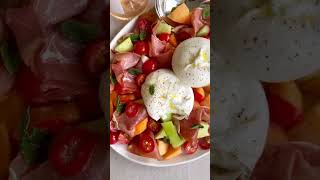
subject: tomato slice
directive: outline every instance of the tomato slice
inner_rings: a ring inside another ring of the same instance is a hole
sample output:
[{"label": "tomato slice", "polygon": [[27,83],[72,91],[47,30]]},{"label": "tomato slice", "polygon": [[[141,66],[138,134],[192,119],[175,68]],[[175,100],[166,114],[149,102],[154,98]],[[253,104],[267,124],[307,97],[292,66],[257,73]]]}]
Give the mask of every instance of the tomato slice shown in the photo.
[{"label": "tomato slice", "polygon": [[158,66],[158,61],[154,59],[149,59],[149,60],[145,62],[142,66],[142,71],[145,73],[143,74],[148,74],[156,70],[157,70]]},{"label": "tomato slice", "polygon": [[199,139],[199,142],[198,143],[201,149],[206,150],[210,149],[210,137],[208,137],[210,136]]},{"label": "tomato slice", "polygon": [[198,143],[194,141],[195,142],[193,142],[187,141],[189,142],[185,142],[183,145],[183,152],[186,154],[192,154],[196,152],[198,148]]},{"label": "tomato slice", "polygon": [[102,40],[98,41],[88,45],[85,50],[82,58],[82,62],[85,68],[89,73],[95,77],[99,76],[103,72],[104,72],[107,67],[106,64],[107,44],[106,40]]},{"label": "tomato slice", "polygon": [[119,134],[121,133],[117,132],[112,132],[111,130],[110,135],[110,144],[116,144],[117,143],[119,139]]},{"label": "tomato slice", "polygon": [[170,39],[170,34],[166,33],[163,33],[159,35],[158,38],[162,41],[168,42]]},{"label": "tomato slice", "polygon": [[146,133],[142,133],[144,134],[141,134],[139,141],[139,145],[142,150],[146,153],[149,153],[153,151],[155,147],[155,145],[154,140]]},{"label": "tomato slice", "polygon": [[149,52],[149,46],[148,42],[142,41],[137,41],[134,45],[134,51],[136,54],[143,55],[147,55]]},{"label": "tomato slice", "polygon": [[141,107],[142,107],[141,104],[136,103],[132,102],[130,103],[126,106],[125,111],[126,115],[131,118],[136,116]]},{"label": "tomato slice", "polygon": [[83,171],[89,161],[92,154],[97,143],[96,137],[91,133],[85,130],[81,129],[74,129],[65,133],[60,136],[56,137],[53,141],[51,148],[49,152],[49,160],[55,170],[62,176],[72,176],[76,175],[82,171]]}]

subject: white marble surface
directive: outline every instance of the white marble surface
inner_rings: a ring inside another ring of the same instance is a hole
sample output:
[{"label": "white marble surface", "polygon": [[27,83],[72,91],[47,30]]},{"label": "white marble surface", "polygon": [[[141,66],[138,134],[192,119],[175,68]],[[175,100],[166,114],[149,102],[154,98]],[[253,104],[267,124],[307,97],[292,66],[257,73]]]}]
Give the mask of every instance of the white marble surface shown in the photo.
[{"label": "white marble surface", "polygon": [[[199,160],[189,164],[174,167],[162,168],[157,168],[144,166],[131,162],[117,154],[115,151],[111,150],[110,155],[110,179],[113,180],[199,180],[210,180],[210,156],[207,156]],[[117,19],[110,17],[110,34],[111,40],[115,36],[118,31],[126,24],[126,22],[117,20]]]}]

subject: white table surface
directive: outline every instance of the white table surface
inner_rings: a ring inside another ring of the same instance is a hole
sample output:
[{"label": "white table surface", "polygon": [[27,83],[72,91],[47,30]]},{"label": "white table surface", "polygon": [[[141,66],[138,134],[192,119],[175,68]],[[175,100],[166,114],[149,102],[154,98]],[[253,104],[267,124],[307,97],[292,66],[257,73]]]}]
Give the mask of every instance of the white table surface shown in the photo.
[{"label": "white table surface", "polygon": [[[115,151],[111,150],[110,155],[110,179],[113,180],[210,180],[210,156],[207,156],[190,164],[182,165],[174,167],[162,168],[158,168],[143,166],[132,162],[122,157],[118,154]],[[112,39],[116,34],[127,22],[120,21],[110,16],[110,38]]]}]

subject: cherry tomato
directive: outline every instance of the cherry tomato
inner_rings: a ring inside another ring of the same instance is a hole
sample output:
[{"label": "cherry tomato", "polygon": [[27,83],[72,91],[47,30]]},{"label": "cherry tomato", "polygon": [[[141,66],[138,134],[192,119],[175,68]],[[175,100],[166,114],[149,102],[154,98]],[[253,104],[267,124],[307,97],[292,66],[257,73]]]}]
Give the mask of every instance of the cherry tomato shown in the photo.
[{"label": "cherry tomato", "polygon": [[158,133],[161,129],[161,125],[157,122],[154,120],[150,118],[149,117],[149,121],[147,123],[147,128],[154,133]]},{"label": "cherry tomato", "polygon": [[176,39],[180,42],[181,42],[187,39],[191,38],[191,35],[188,33],[184,31],[181,31],[176,34]]},{"label": "cherry tomato", "polygon": [[85,130],[81,129],[74,129],[62,134],[61,136],[57,136],[53,141],[51,148],[49,152],[49,160],[55,170],[62,176],[72,176],[76,175],[82,171],[83,171],[87,164],[92,154],[97,143],[97,138],[91,133]]},{"label": "cherry tomato", "polygon": [[110,144],[116,144],[117,143],[119,139],[119,134],[121,133],[117,132],[110,131]]},{"label": "cherry tomato", "polygon": [[270,120],[276,123],[286,130],[288,130],[293,127],[300,122],[303,121],[303,113],[301,112],[295,107],[291,104],[280,97],[280,96],[272,94],[273,93],[267,93],[267,98],[269,106],[270,116]]},{"label": "cherry tomato", "polygon": [[206,137],[199,139],[199,142],[198,143],[201,149],[206,150],[210,149],[210,137]]},{"label": "cherry tomato", "polygon": [[125,111],[126,115],[131,118],[136,116],[141,107],[141,104],[136,103],[132,102],[130,103],[126,106]]},{"label": "cherry tomato", "polygon": [[145,74],[139,74],[138,76],[137,74],[136,81],[137,85],[140,86],[144,83],[146,76]]},{"label": "cherry tomato", "polygon": [[106,65],[106,58],[107,48],[107,44],[106,40],[101,40],[97,42],[95,42],[93,43],[88,45],[85,50],[82,59],[82,63],[87,71],[92,75],[95,77],[99,76],[102,72],[104,72],[107,66]]},{"label": "cherry tomato", "polygon": [[162,41],[168,42],[170,39],[170,34],[166,33],[163,33],[159,35],[158,38]]},{"label": "cherry tomato", "polygon": [[146,153],[149,153],[153,151],[155,147],[155,145],[154,141],[147,133],[143,133],[143,135],[142,133],[140,137],[139,144],[140,148]]},{"label": "cherry tomato", "polygon": [[156,70],[157,70],[158,66],[158,61],[154,59],[149,59],[149,60],[145,62],[142,66],[142,70],[144,74],[148,74]]},{"label": "cherry tomato", "polygon": [[196,152],[198,148],[198,143],[196,142],[190,142],[188,141],[184,143],[183,146],[183,152],[186,154],[192,154]]},{"label": "cherry tomato", "polygon": [[134,51],[136,54],[143,55],[147,55],[149,52],[149,44],[147,42],[143,41],[137,41],[134,45]]},{"label": "cherry tomato", "polygon": [[123,144],[128,144],[129,142],[129,136],[123,132],[120,132],[118,139],[118,143]]}]

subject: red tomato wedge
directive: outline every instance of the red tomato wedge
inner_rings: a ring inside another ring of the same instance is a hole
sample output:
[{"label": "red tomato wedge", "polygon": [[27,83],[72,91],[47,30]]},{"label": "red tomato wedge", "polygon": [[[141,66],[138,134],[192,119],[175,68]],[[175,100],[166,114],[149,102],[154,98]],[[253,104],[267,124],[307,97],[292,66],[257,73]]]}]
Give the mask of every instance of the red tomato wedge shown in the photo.
[{"label": "red tomato wedge", "polygon": [[153,151],[155,147],[155,144],[153,138],[148,135],[148,133],[144,133],[138,138],[140,138],[139,141],[139,146],[145,153],[149,153]]},{"label": "red tomato wedge", "polygon": [[198,143],[196,142],[188,142],[190,141],[186,142],[183,144],[183,152],[186,154],[192,154],[196,152],[198,148]]},{"label": "red tomato wedge", "polygon": [[74,129],[60,135],[54,139],[49,153],[49,160],[55,170],[62,176],[68,177],[76,175],[82,171],[83,171],[89,161],[90,157],[91,157],[95,147],[97,143],[96,137],[91,133],[85,130],[81,129]]},{"label": "red tomato wedge", "polygon": [[142,41],[137,41],[134,45],[134,51],[136,54],[143,55],[147,55],[149,52],[149,47],[148,42]]}]

